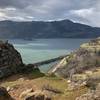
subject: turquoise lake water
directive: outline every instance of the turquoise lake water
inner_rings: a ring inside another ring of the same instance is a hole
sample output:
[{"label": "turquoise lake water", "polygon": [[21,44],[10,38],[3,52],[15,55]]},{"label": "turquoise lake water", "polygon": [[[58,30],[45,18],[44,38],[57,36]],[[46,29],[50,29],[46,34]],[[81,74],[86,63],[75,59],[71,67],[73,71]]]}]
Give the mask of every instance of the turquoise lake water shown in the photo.
[{"label": "turquoise lake water", "polygon": [[[22,57],[23,61],[23,62],[27,64],[36,62],[41,61],[42,61],[53,58],[57,57],[61,55],[65,55],[69,53],[78,48],[79,48],[80,44],[84,43],[85,42],[89,41],[89,39],[35,39],[31,41],[27,40],[19,40],[15,39],[17,40],[9,40],[9,42],[13,44],[15,48],[19,51]],[[41,69],[42,71],[46,71],[51,67],[52,67],[54,63],[52,64],[50,64],[42,66]]]}]

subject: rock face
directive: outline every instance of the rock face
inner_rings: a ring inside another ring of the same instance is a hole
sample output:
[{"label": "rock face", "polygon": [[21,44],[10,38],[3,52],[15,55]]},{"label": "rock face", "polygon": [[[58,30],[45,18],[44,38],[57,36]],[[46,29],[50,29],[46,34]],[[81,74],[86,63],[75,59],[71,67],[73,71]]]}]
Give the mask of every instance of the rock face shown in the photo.
[{"label": "rock face", "polygon": [[15,100],[8,94],[7,90],[3,87],[0,87],[0,100]]},{"label": "rock face", "polygon": [[[79,73],[89,69],[92,69],[96,67],[100,67],[100,38],[96,38],[98,39],[92,40],[88,43],[85,43],[81,45],[79,49],[74,52],[73,52],[70,54],[65,58],[56,66],[54,68],[52,71],[54,73],[59,76],[66,77],[70,76],[75,73]],[[62,62],[64,63],[61,63]]]},{"label": "rock face", "polygon": [[17,67],[22,66],[20,65],[24,65],[23,64],[20,53],[12,46],[14,45],[9,44],[8,41],[3,42],[5,41],[0,41],[0,78],[4,77],[2,76],[7,76],[11,74],[12,73],[16,73],[17,69]]}]

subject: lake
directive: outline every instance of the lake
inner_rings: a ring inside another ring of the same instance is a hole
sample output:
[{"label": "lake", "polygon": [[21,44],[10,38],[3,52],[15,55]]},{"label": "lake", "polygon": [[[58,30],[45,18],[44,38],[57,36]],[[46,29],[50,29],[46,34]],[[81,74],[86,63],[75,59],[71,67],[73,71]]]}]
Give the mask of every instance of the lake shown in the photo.
[{"label": "lake", "polygon": [[[13,44],[15,48],[19,51],[22,57],[24,63],[26,64],[33,63],[46,60],[49,59],[54,58],[59,56],[68,54],[79,47],[82,43],[87,42],[90,40],[88,39],[70,39],[64,38],[66,39],[35,39],[31,41],[27,40],[16,39],[10,40],[8,41]],[[46,71],[51,67],[52,67],[54,63],[52,64],[50,64],[42,66],[41,69],[42,71]]]}]

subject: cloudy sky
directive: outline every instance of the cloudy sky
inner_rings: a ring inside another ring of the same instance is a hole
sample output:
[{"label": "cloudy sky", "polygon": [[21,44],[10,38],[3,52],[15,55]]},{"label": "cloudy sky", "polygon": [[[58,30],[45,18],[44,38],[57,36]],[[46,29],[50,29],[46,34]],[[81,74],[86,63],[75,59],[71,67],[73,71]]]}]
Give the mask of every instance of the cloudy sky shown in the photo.
[{"label": "cloudy sky", "polygon": [[100,0],[0,0],[0,20],[7,20],[24,21],[41,20],[47,21],[48,19],[49,21],[53,20],[70,19],[76,22],[79,22],[87,24],[94,26],[99,26],[100,28]]}]

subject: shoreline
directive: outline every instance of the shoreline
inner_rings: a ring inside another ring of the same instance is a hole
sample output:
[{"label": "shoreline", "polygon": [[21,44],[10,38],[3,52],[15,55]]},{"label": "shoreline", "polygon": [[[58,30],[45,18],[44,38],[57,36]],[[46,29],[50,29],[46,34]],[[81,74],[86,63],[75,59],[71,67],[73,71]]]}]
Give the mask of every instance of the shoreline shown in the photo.
[{"label": "shoreline", "polygon": [[[18,72],[15,73],[19,73],[21,69],[23,72],[23,69],[29,69],[32,71],[32,68],[38,68],[42,66],[43,65],[44,65],[55,62],[56,61],[60,60],[69,55],[65,55],[61,56],[54,58],[42,61],[36,63],[30,64],[26,64],[20,65],[18,68],[18,66],[15,68]],[[8,67],[1,67],[0,70],[0,76],[1,74],[0,79],[8,76],[11,75],[13,76],[14,73],[13,70],[9,70],[12,68]],[[51,68],[48,70],[51,70],[52,66]],[[29,70],[27,70],[27,71],[28,71]],[[6,72],[8,73],[5,73]]]},{"label": "shoreline", "polygon": [[42,61],[34,63],[32,65],[36,66],[40,67],[39,66],[51,63],[62,59],[67,56],[68,56],[68,54],[66,55],[60,56],[50,59],[49,59]]}]

